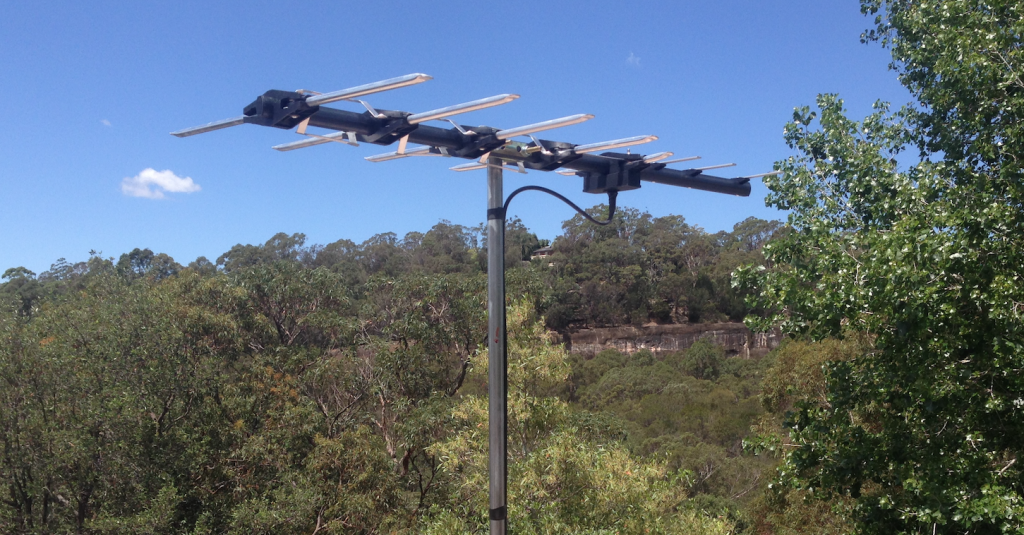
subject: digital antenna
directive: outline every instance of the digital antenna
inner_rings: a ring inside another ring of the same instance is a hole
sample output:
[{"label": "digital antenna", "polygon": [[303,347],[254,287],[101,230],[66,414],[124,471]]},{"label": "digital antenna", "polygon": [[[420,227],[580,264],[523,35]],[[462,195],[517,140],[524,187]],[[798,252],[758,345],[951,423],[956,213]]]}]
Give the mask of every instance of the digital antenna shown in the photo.
[{"label": "digital antenna", "polygon": [[[366,157],[372,163],[416,156],[449,156],[471,161],[451,168],[456,171],[487,170],[488,313],[489,395],[489,471],[490,533],[505,535],[507,524],[507,390],[504,258],[504,226],[508,205],[515,196],[527,190],[541,191],[558,197],[592,222],[602,225],[612,222],[618,193],[640,188],[643,181],[740,196],[749,196],[751,179],[777,174],[781,171],[731,178],[706,175],[704,171],[734,166],[730,164],[675,170],[667,165],[699,159],[699,156],[669,160],[673,152],[658,152],[646,156],[632,153],[602,152],[656,141],[656,135],[639,136],[583,145],[535,138],[535,133],[577,124],[595,118],[590,114],[578,114],[509,129],[500,129],[487,126],[467,127],[454,122],[449,117],[508,103],[520,97],[515,94],[504,94],[419,113],[379,109],[357,98],[432,80],[427,74],[416,73],[323,94],[305,90],[292,91],[268,90],[244,108],[241,116],[171,133],[180,138],[246,124],[295,130],[306,138],[272,147],[283,152],[320,145],[339,143],[357,146],[362,143],[385,146],[398,143],[397,151]],[[607,194],[609,203],[608,220],[598,221],[560,194],[541,186],[523,186],[505,198],[503,194],[503,171],[525,173],[529,170],[550,171],[583,178],[583,192]],[[355,112],[324,106],[339,101],[356,102],[365,111]],[[422,124],[434,120],[449,122],[451,129]],[[308,132],[309,126],[329,131],[322,134]],[[530,143],[512,140],[529,135]],[[418,147],[407,149],[409,142]]]}]

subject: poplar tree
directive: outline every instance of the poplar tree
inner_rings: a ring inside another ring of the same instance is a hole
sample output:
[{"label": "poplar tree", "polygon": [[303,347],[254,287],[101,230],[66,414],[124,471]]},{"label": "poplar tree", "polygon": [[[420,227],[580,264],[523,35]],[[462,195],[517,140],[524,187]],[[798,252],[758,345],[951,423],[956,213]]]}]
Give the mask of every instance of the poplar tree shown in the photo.
[{"label": "poplar tree", "polygon": [[858,356],[826,365],[827,395],[823,403],[797,405],[789,420],[794,445],[780,471],[783,482],[822,496],[849,496],[856,500],[855,519],[862,533],[1024,533],[1024,460],[1024,259],[1024,49],[1024,4],[1015,0],[861,0],[862,13],[875,17],[875,27],[861,37],[892,50],[892,69],[917,101],[894,112],[883,102],[863,121],[850,120],[838,95],[820,95],[816,110],[797,108],[784,136],[796,155],[776,164],[783,174],[766,180],[769,205],[790,211],[791,232],[764,248],[770,268],[740,270],[735,281],[758,291],[755,305],[778,311],[759,326],[780,325],[787,332],[814,340],[865,334],[871,344]]}]

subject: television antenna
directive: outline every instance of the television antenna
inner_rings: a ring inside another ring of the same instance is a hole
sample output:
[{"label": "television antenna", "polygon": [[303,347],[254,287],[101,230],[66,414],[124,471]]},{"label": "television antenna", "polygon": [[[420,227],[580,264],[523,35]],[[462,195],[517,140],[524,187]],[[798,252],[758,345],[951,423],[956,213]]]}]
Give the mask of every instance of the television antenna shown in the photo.
[{"label": "television antenna", "polygon": [[[667,165],[699,159],[699,155],[671,160],[671,151],[643,155],[610,151],[644,144],[659,139],[651,134],[596,143],[580,144],[539,139],[534,134],[591,120],[593,115],[579,114],[508,129],[480,126],[470,127],[456,123],[449,117],[513,102],[519,95],[503,94],[419,113],[379,109],[358,98],[431,80],[430,75],[415,73],[333,92],[268,90],[243,109],[244,115],[170,133],[180,138],[246,124],[293,129],[304,138],[272,147],[281,152],[334,143],[356,146],[363,143],[386,146],[397,144],[397,150],[365,158],[375,163],[410,157],[429,156],[474,160],[451,168],[455,171],[487,170],[487,182],[489,409],[489,462],[490,534],[505,535],[507,526],[507,336],[505,330],[504,227],[508,203],[521,192],[533,190],[555,195],[596,225],[612,222],[618,192],[639,189],[642,181],[740,196],[749,196],[751,179],[775,174],[779,171],[735,178],[706,175],[704,171],[734,166],[734,163],[674,170]],[[598,221],[563,196],[542,186],[526,186],[513,191],[506,200],[503,194],[503,170],[524,173],[531,171],[550,171],[583,178],[583,192],[608,194],[609,201],[608,220]],[[324,106],[339,101],[359,104],[365,111],[355,112]],[[450,123],[450,129],[423,124],[431,120]],[[331,131],[319,133],[309,131],[310,127]]]}]

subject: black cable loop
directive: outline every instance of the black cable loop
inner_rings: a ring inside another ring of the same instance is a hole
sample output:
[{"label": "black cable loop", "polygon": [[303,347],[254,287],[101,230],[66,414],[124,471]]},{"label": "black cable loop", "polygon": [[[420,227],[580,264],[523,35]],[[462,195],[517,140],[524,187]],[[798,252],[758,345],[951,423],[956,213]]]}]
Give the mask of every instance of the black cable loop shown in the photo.
[{"label": "black cable loop", "polygon": [[617,190],[608,191],[609,205],[609,215],[607,221],[600,221],[595,219],[567,198],[560,194],[550,189],[539,186],[529,185],[517,189],[511,193],[504,203],[502,210],[502,218],[504,219],[507,214],[507,210],[512,199],[521,192],[532,190],[544,192],[549,194],[561,200],[577,211],[581,215],[588,220],[593,223],[604,226],[609,224],[613,219],[616,207]]},{"label": "black cable loop", "polygon": [[[494,213],[499,209],[488,209],[488,220],[497,218],[501,218],[501,227],[502,245],[504,241],[507,210],[512,199],[520,193],[526,191],[533,190],[547,193],[561,200],[573,208],[586,219],[598,225],[608,225],[613,219],[616,207],[617,190],[608,191],[609,205],[609,215],[607,221],[598,221],[568,199],[562,195],[550,189],[538,186],[524,186],[513,191],[505,201],[499,213]],[[507,371],[508,361],[507,305],[505,291],[501,297],[502,315],[505,320],[501,330],[503,357],[503,364]],[[490,509],[491,520],[501,520],[506,519],[507,510],[504,506],[498,509]],[[506,404],[505,429],[503,433],[506,441],[505,448],[506,454],[505,487],[507,492],[507,480],[508,476],[507,463],[507,440],[508,434],[507,427],[508,423],[507,414],[508,409]],[[508,377],[506,372],[504,389],[506,394],[506,400],[508,395]],[[504,272],[505,255],[502,251],[502,272]]]},{"label": "black cable loop", "polygon": [[[609,206],[609,218],[605,221],[600,221],[595,219],[571,201],[559,193],[544,187],[531,185],[518,188],[509,195],[502,207],[500,214],[493,213],[499,209],[488,209],[488,219],[500,218],[502,222],[501,229],[502,243],[504,243],[507,210],[512,199],[522,192],[532,190],[544,192],[556,197],[570,206],[585,218],[595,224],[604,226],[609,224],[613,219],[616,207],[617,190],[608,190]],[[504,361],[507,368],[507,314],[502,313],[506,318],[506,323],[502,327],[503,347],[505,352]],[[507,306],[504,294],[501,299],[503,308]],[[505,391],[508,392],[506,375]],[[502,253],[502,262],[505,263],[505,257]]]}]

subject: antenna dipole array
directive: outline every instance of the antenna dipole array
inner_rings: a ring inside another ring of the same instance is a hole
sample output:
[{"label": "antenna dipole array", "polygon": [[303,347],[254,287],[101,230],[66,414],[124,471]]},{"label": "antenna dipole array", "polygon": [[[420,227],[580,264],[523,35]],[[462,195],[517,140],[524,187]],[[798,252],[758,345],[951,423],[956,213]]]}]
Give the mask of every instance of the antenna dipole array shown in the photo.
[{"label": "antenna dipole array", "polygon": [[[750,180],[766,174],[729,178],[707,175],[705,171],[735,164],[672,170],[667,165],[697,159],[693,157],[668,160],[672,153],[663,152],[647,155],[606,151],[657,141],[657,135],[638,136],[596,143],[576,144],[535,138],[533,134],[586,121],[595,116],[579,114],[514,128],[502,129],[486,126],[466,126],[455,123],[449,117],[512,102],[520,95],[504,94],[419,113],[374,108],[360,97],[428,81],[433,78],[420,72],[408,75],[323,94],[305,90],[289,91],[269,90],[245,107],[242,116],[174,132],[174,136],[185,137],[244,124],[253,124],[284,129],[295,129],[304,139],[272,147],[280,151],[289,151],[333,142],[356,146],[361,143],[388,146],[398,143],[397,151],[368,157],[368,161],[379,162],[414,156],[437,156],[476,160],[471,163],[452,167],[456,172],[487,168],[489,160],[499,160],[502,168],[522,173],[529,171],[552,171],[583,177],[583,190],[591,194],[638,189],[644,181],[741,196],[750,195]],[[365,111],[355,112],[324,106],[341,100],[359,104]],[[422,124],[429,121],[450,122],[450,129]],[[321,128],[332,132],[314,133],[308,127]]]}]

